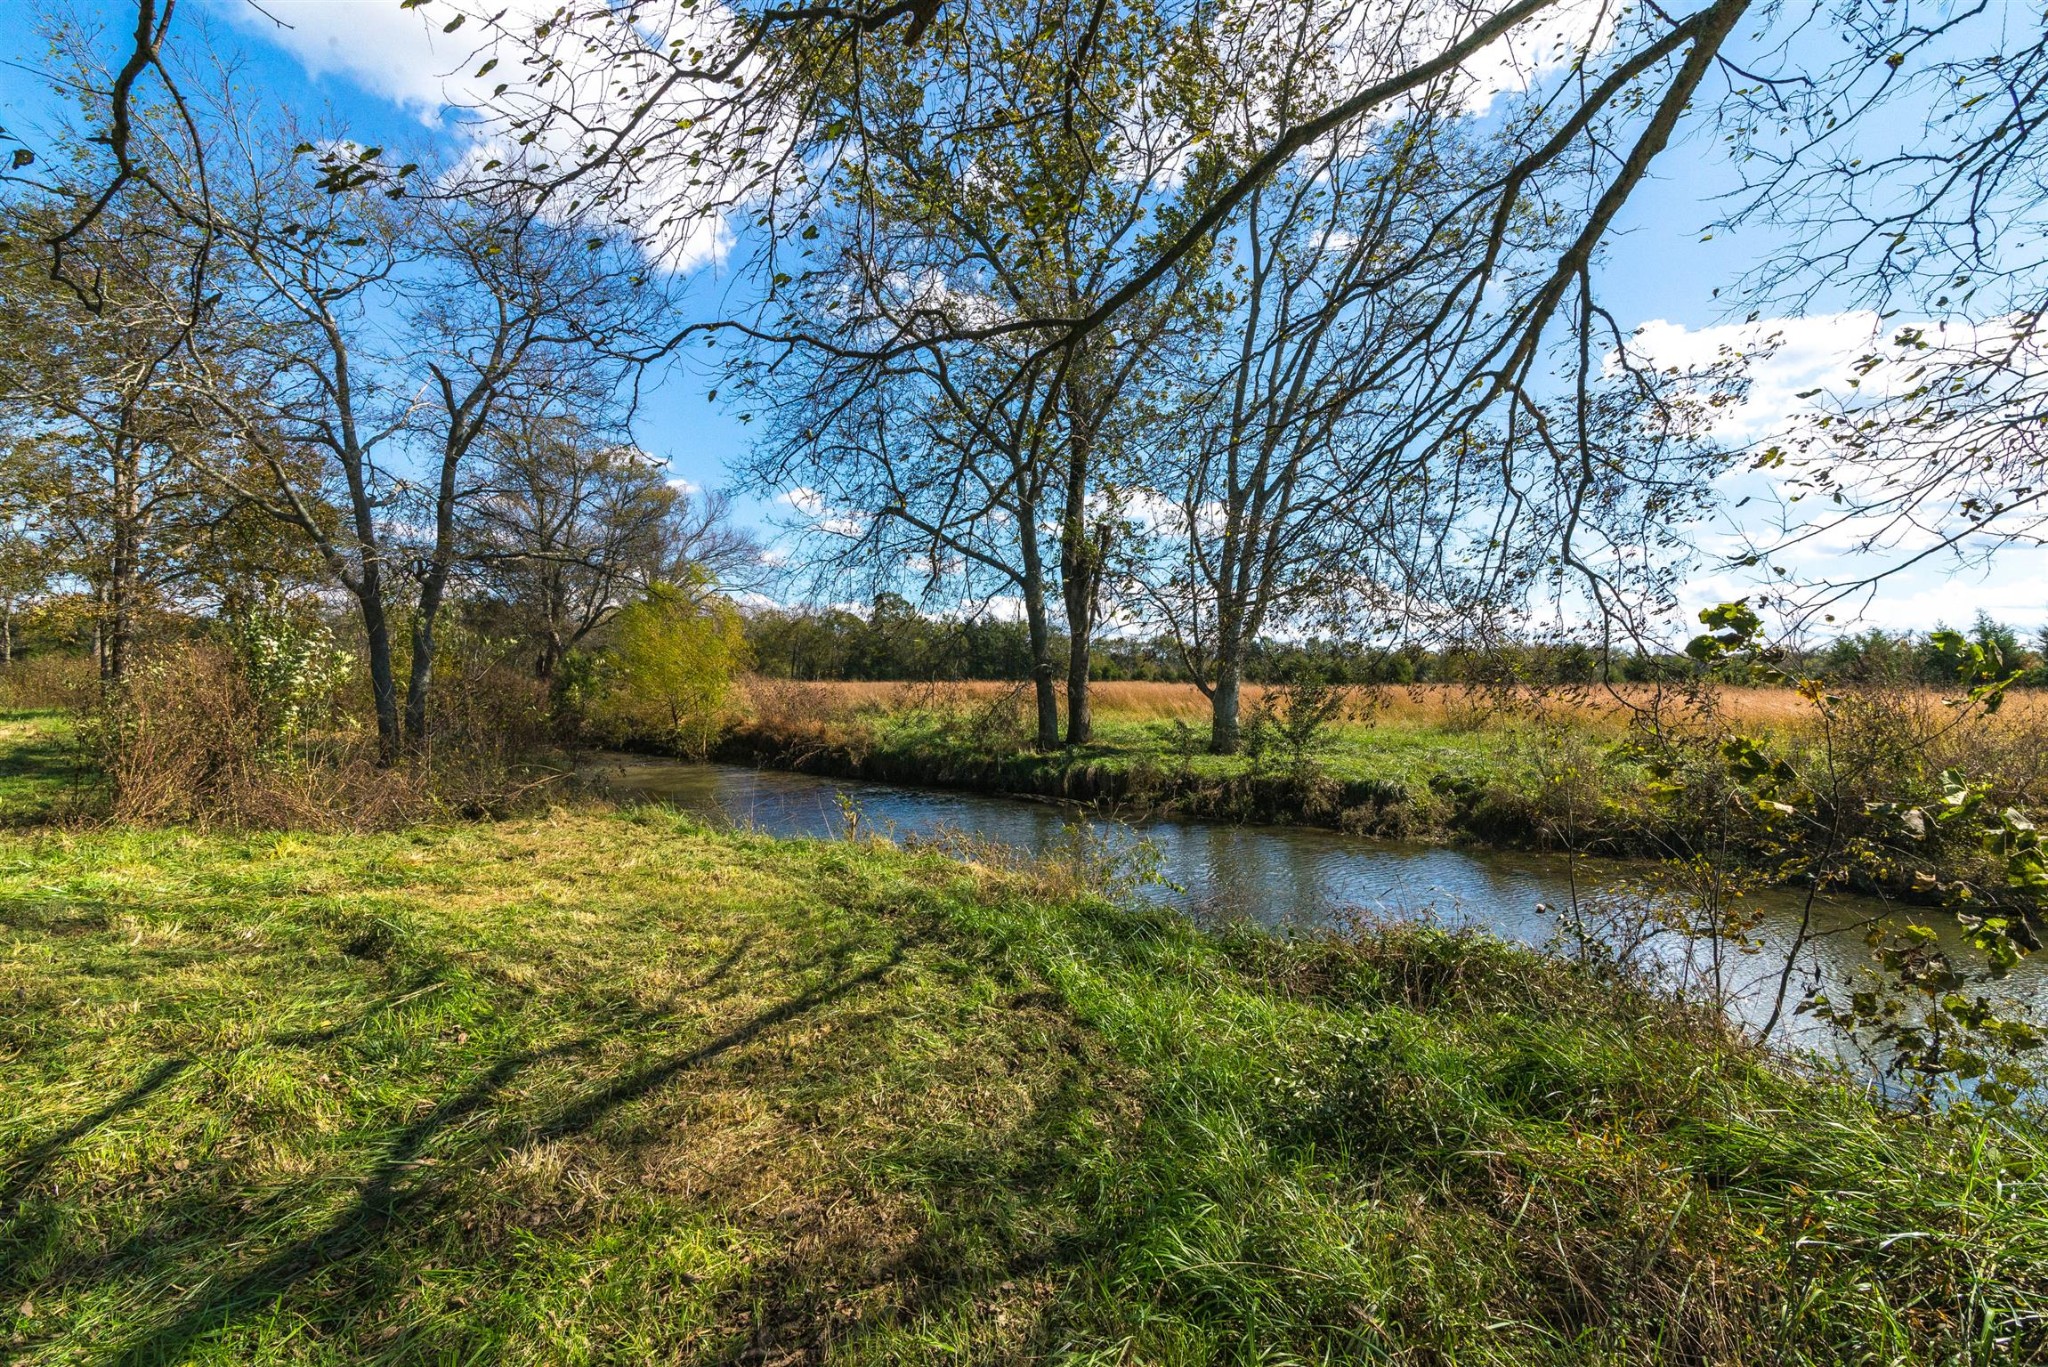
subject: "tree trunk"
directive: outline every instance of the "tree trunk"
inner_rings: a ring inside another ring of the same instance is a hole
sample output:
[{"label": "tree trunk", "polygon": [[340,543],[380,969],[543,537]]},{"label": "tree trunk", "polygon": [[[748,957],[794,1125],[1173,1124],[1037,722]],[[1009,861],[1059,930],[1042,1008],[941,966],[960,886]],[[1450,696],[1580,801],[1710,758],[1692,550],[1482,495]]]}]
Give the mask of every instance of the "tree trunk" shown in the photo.
[{"label": "tree trunk", "polygon": [[1036,710],[1035,746],[1041,751],[1058,748],[1060,737],[1060,717],[1052,654],[1050,626],[1047,620],[1042,582],[1027,578],[1024,588],[1025,607],[1032,659],[1032,673]]},{"label": "tree trunk", "polygon": [[1061,528],[1062,590],[1066,607],[1069,633],[1067,745],[1086,745],[1092,738],[1092,711],[1089,698],[1092,640],[1105,549],[1106,529],[1091,537],[1086,505],[1091,455],[1091,443],[1078,432],[1070,438],[1064,513]]},{"label": "tree trunk", "polygon": [[1234,650],[1218,658],[1216,683],[1211,696],[1212,720],[1210,752],[1219,755],[1230,755],[1238,753],[1241,743],[1241,665]]},{"label": "tree trunk", "polygon": [[94,586],[93,591],[95,610],[92,616],[92,653],[96,668],[104,682],[107,673],[106,630],[106,616],[107,594],[106,586],[102,583]]},{"label": "tree trunk", "polygon": [[407,745],[415,749],[423,748],[427,738],[428,708],[436,646],[435,631],[446,579],[446,570],[431,571],[422,585],[412,630],[412,649],[405,707],[404,734]]},{"label": "tree trunk", "polygon": [[379,763],[387,766],[396,761],[400,746],[398,700],[391,649],[389,623],[376,566],[372,563],[366,567],[357,596],[364,625],[378,736]]},{"label": "tree trunk", "polygon": [[117,449],[112,467],[112,539],[110,571],[107,588],[107,626],[102,667],[103,682],[110,688],[118,688],[125,678],[130,661],[134,625],[138,570],[139,541],[138,470],[135,453]]},{"label": "tree trunk", "polygon": [[1092,739],[1092,706],[1090,701],[1092,620],[1076,624],[1070,607],[1070,632],[1068,674],[1068,718],[1066,742],[1069,746],[1085,745]]},{"label": "tree trunk", "polygon": [[[406,703],[405,734],[408,745],[422,749],[427,739],[427,712],[436,645],[434,634],[447,582],[454,561],[456,484],[457,464],[468,443],[456,440],[461,421],[454,421],[445,439],[435,503],[435,540],[421,584],[412,633],[413,647]],[[445,378],[442,386],[452,415],[457,409]]]},{"label": "tree trunk", "polygon": [[1024,604],[1031,657],[1036,710],[1035,747],[1042,752],[1056,749],[1059,744],[1059,708],[1052,655],[1051,629],[1047,614],[1043,557],[1038,539],[1036,502],[1025,498],[1016,509],[1021,567],[1019,585]]}]

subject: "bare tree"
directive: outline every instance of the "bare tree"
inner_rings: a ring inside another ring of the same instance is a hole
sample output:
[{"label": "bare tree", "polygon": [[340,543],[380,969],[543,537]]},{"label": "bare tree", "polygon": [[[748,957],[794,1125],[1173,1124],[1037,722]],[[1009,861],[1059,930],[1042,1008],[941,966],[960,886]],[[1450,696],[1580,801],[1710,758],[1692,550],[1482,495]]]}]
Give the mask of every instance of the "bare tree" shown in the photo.
[{"label": "bare tree", "polygon": [[[1211,705],[1211,749],[1230,754],[1238,748],[1241,686],[1248,653],[1262,632],[1363,596],[1421,597],[1432,546],[1442,544],[1452,515],[1436,505],[1446,453],[1409,439],[1409,411],[1456,353],[1414,344],[1480,236],[1420,253],[1416,244],[1432,236],[1434,205],[1489,175],[1489,150],[1446,129],[1457,109],[1448,91],[1432,105],[1417,101],[1402,118],[1312,147],[1252,193],[1223,229],[1199,289],[1205,327],[1168,355],[1157,381],[1171,401],[1146,441],[1147,543],[1137,560],[1137,580]],[[1329,38],[1308,9],[1289,15],[1241,14],[1218,23],[1189,54],[1178,97],[1215,131],[1189,173],[1194,180],[1228,178],[1281,127],[1325,99],[1334,82]]]},{"label": "bare tree", "polygon": [[549,390],[572,389],[605,396],[629,382],[631,362],[625,359],[662,308],[662,299],[621,243],[600,224],[537,215],[529,203],[480,192],[431,198],[421,214],[430,271],[409,292],[411,353],[428,378],[426,401],[414,403],[409,422],[426,449],[422,477],[407,486],[407,503],[432,530],[410,557],[416,591],[404,733],[415,740],[424,738],[438,618],[452,573],[460,557],[459,510],[469,493],[464,473],[500,410],[515,404],[530,408]]},{"label": "bare tree", "polygon": [[464,511],[468,531],[462,558],[480,569],[484,583],[511,605],[536,643],[535,674],[551,680],[561,660],[649,585],[692,580],[725,585],[747,582],[758,563],[758,547],[732,526],[722,497],[695,494],[665,477],[665,466],[637,448],[593,434],[572,416],[519,410],[501,414],[489,439],[489,474]]},{"label": "bare tree", "polygon": [[[541,386],[568,383],[602,395],[624,381],[634,330],[661,307],[657,293],[614,235],[584,221],[534,215],[530,205],[455,190],[430,198],[395,196],[373,183],[332,186],[310,138],[242,114],[224,97],[216,113],[220,135],[207,202],[187,201],[188,215],[211,214],[218,293],[204,327],[182,354],[191,394],[239,462],[200,453],[191,462],[210,482],[301,533],[359,608],[382,752],[389,758],[426,732],[439,612],[461,552],[457,512],[471,491],[467,472],[500,407]],[[409,597],[411,646],[402,714],[392,637],[397,593]]]},{"label": "bare tree", "polygon": [[13,441],[10,461],[24,532],[38,542],[44,558],[84,580],[95,603],[94,638],[104,684],[118,687],[128,672],[142,613],[182,596],[203,572],[209,529],[232,518],[232,504],[195,480],[190,463],[211,439],[180,401],[178,350],[185,330],[181,246],[176,228],[130,200],[98,216],[68,243],[69,262],[92,275],[94,306],[49,279],[32,245],[76,208],[59,196],[20,207],[7,226],[0,290],[7,321],[0,329],[0,399],[7,403]]},{"label": "bare tree", "polygon": [[907,578],[931,592],[946,583],[971,602],[1013,596],[1027,626],[1039,748],[1059,745],[1060,720],[1054,640],[1056,545],[1047,519],[1053,503],[1052,423],[1042,379],[1020,384],[1010,366],[1020,363],[1000,346],[957,354],[942,351],[889,363],[798,367],[797,360],[819,360],[817,353],[793,352],[774,370],[773,439],[756,450],[749,471],[760,485],[787,490],[816,556],[815,587],[843,600],[845,574],[860,574],[877,590]]},{"label": "bare tree", "polygon": [[[1750,277],[1746,298],[1761,309],[1802,311],[1820,300],[1869,308],[1880,329],[1851,363],[1849,383],[1825,386],[1794,425],[1762,442],[1756,463],[1782,480],[1789,496],[1784,525],[1745,548],[1745,557],[1805,583],[1786,592],[1787,604],[1812,614],[1872,593],[1888,575],[1915,564],[1979,560],[2011,545],[2048,541],[2048,450],[2039,420],[2048,400],[2048,262],[2039,227],[2048,199],[2048,36],[2007,6],[1968,6],[1927,10],[1857,9],[1843,29],[1844,50],[1817,72],[1785,53],[1724,112],[1746,181],[1724,223],[1733,229],[1766,224],[1782,245]],[[1864,551],[1843,570],[1831,554],[1817,567],[1799,563],[1822,537]]]},{"label": "bare tree", "polygon": [[[741,381],[777,408],[782,446],[756,467],[756,476],[831,491],[849,507],[890,524],[849,540],[899,564],[912,559],[935,584],[949,566],[986,573],[1019,598],[1034,644],[1041,745],[1058,738],[1051,605],[1065,609],[1068,743],[1090,739],[1089,658],[1119,517],[1117,469],[1144,365],[1178,318],[1180,274],[1088,343],[1054,355],[1018,339],[946,341],[968,321],[1082,307],[1149,240],[1148,197],[1169,176],[1192,135],[1165,135],[1144,113],[1143,89],[1165,36],[1144,14],[1114,16],[1059,0],[1014,0],[963,16],[976,40],[873,64],[863,74],[865,102],[905,109],[905,116],[869,128],[843,205],[811,226],[832,265],[811,267],[776,288],[777,338],[753,350]],[[938,64],[999,50],[978,72],[993,97],[1020,109],[1043,104],[1046,115],[936,138],[911,103]],[[872,339],[929,331],[933,346],[876,352]],[[1002,47],[1003,34],[1035,34],[1035,42]]]}]

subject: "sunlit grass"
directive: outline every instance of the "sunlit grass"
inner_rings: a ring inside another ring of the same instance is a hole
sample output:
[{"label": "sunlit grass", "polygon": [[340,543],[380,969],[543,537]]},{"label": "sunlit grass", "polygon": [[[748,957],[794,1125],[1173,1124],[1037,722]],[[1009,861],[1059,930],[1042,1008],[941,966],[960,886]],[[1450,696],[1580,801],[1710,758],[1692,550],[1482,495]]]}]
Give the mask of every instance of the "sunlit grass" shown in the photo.
[{"label": "sunlit grass", "polygon": [[73,719],[66,713],[50,710],[0,710],[0,825],[36,824],[59,812],[86,809],[100,795],[95,775],[77,743]]},{"label": "sunlit grass", "polygon": [[[1499,690],[1452,684],[1383,685],[1358,688],[1354,692],[1376,726],[1474,729],[1539,711],[1554,718],[1565,714],[1585,725],[1616,729],[1624,727],[1633,711],[1659,704],[1682,713],[1686,703],[1679,689],[1624,683]],[[869,707],[891,710],[938,701],[966,705],[984,704],[1009,695],[1029,696],[1027,685],[982,681],[937,684],[860,681],[832,681],[776,685],[812,695],[820,706],[837,712]],[[1192,684],[1118,681],[1091,685],[1091,705],[1099,722],[1183,721],[1206,725],[1210,704]],[[1810,719],[1813,705],[1790,688],[1714,688],[1716,707],[1737,724],[1787,725]],[[2009,696],[2006,712],[2013,721],[2048,713],[2048,690],[2018,690]],[[1247,709],[1265,694],[1260,685],[1246,685],[1243,696]],[[1922,690],[1930,699],[1939,696],[1935,690]]]},{"label": "sunlit grass", "polygon": [[[807,683],[755,680],[726,752],[732,757],[884,781],[951,785],[1118,804],[1118,808],[1231,821],[1309,822],[1358,833],[1643,855],[1684,847],[1687,809],[1664,803],[1643,762],[1643,745],[1679,737],[1668,756],[1710,754],[1730,734],[1750,735],[1825,786],[1847,782],[1850,803],[1920,802],[1939,792],[1938,774],[1951,768],[1992,785],[2000,801],[2031,808],[2048,803],[2048,692],[2014,692],[2001,710],[1958,709],[1930,689],[1879,689],[1835,702],[1834,734],[1885,764],[1829,774],[1821,710],[1791,688],[1719,688],[1694,695],[1637,685],[1505,690],[1436,686],[1349,689],[1345,707],[1296,750],[1270,725],[1260,745],[1249,740],[1263,695],[1252,689],[1245,706],[1246,742],[1235,755],[1210,754],[1206,704],[1190,685],[1109,683],[1096,689],[1093,737],[1083,745],[1035,749],[1028,688],[1005,684]],[[1942,877],[1976,876],[1958,864]],[[1889,787],[1857,789],[1864,777]]]},{"label": "sunlit grass", "polygon": [[523,820],[372,835],[44,832],[0,839],[0,1357],[22,1362],[1254,1361],[1547,1362],[2025,1360],[2048,1312],[2048,1159],[2035,1129],[1886,1117],[1851,1090],[1783,1075],[1698,1014],[1482,937],[1393,929],[1352,943],[1221,936],[1088,900],[1086,871],[981,869],[871,844],[791,843],[710,831],[672,812],[575,809]]}]

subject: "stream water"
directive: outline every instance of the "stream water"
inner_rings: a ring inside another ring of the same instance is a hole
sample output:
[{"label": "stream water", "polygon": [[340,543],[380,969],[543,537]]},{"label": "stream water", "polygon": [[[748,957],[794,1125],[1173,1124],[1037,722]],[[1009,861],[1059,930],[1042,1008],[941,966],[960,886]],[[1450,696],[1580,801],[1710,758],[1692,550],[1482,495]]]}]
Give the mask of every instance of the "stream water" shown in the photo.
[{"label": "stream water", "polygon": [[[1248,918],[1275,930],[1334,925],[1358,917],[1430,917],[1452,925],[1474,924],[1516,941],[1544,945],[1558,936],[1564,909],[1633,906],[1678,894],[1657,886],[1654,867],[1623,861],[1572,860],[1559,855],[1387,842],[1303,827],[1248,826],[1153,819],[1130,824],[1058,804],[963,792],[870,784],[775,771],[605,754],[584,767],[586,778],[770,835],[833,838],[845,834],[849,801],[863,828],[901,839],[933,839],[955,831],[1040,854],[1071,843],[1076,822],[1111,849],[1149,841],[1163,882],[1143,887],[1138,894],[1208,921]],[[1804,893],[1776,889],[1755,898],[1751,949],[1723,952],[1718,973],[1709,961],[1712,945],[1666,932],[1649,938],[1638,952],[1695,990],[1717,980],[1729,1012],[1754,1028],[1768,1018],[1806,907]],[[1816,900],[1806,942],[1795,964],[1779,1031],[1783,1041],[1856,1060],[1852,1045],[1825,1024],[1789,1009],[1816,983],[1836,993],[1870,968],[1865,929],[1900,910],[1875,898],[1843,897]],[[2048,1005],[2048,953],[2027,959],[1999,988],[2004,995],[2038,1009]],[[1971,955],[1951,917],[1926,911],[1914,919],[1935,927],[1953,954]],[[1596,921],[1606,934],[1637,935],[1602,917]]]}]

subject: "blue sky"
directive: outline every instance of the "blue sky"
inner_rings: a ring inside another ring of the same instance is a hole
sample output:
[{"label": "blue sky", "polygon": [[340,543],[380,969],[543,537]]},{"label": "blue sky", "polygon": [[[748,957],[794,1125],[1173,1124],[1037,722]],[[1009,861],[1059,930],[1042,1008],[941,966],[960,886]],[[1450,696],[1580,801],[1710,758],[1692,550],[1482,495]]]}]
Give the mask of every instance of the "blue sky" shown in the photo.
[{"label": "blue sky", "polygon": [[[236,83],[303,110],[327,109],[357,140],[397,147],[450,136],[451,121],[443,105],[446,75],[467,65],[469,36],[443,37],[421,12],[400,11],[397,0],[265,0],[261,12],[245,0],[185,0],[178,15],[187,41],[199,36],[240,64]],[[1632,199],[1603,269],[1604,300],[1625,325],[1652,325],[1660,359],[1707,355],[1741,323],[1728,302],[1737,279],[1772,244],[1759,233],[1701,235],[1718,210],[1712,197],[1733,183],[1710,133],[1695,130],[1660,159],[1654,181]],[[1865,622],[1894,627],[1965,623],[1981,607],[2030,631],[2048,620],[2048,552],[2026,548],[2003,553],[1988,571],[1926,566],[1897,576],[1858,609]],[[720,488],[753,435],[733,414],[706,400],[712,378],[678,367],[649,389],[638,433],[641,445],[669,462],[672,474],[699,487]],[[1871,319],[1824,315],[1783,323],[1788,341],[1773,364],[1754,378],[1754,401],[1739,420],[1760,432],[1775,422],[1796,392],[1836,375],[1871,327]],[[17,7],[0,46],[0,97],[9,130],[35,144],[34,128],[52,109],[49,91],[38,75],[40,43]],[[1701,573],[1687,588],[1693,606],[1744,593],[1752,586],[1738,574]],[[708,312],[728,281],[714,260],[693,270],[687,288]],[[1847,563],[1840,543],[1815,550],[1801,573],[1839,572]],[[742,499],[737,509],[756,522],[775,512],[773,505]],[[119,15],[121,6],[83,0],[81,12]],[[1759,487],[1732,479],[1729,487],[1757,493]],[[283,29],[264,17],[264,10],[292,25]]]}]

